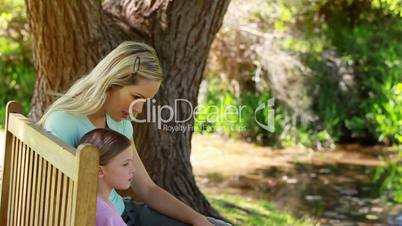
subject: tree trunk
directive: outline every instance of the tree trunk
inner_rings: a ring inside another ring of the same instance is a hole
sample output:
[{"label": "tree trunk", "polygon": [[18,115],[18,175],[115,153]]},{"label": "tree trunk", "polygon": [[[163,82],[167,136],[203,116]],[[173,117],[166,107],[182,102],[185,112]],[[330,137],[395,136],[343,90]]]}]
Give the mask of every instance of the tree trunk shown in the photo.
[{"label": "tree trunk", "polygon": [[29,117],[35,121],[39,120],[48,106],[53,102],[55,96],[54,92],[61,93],[67,90],[76,79],[87,73],[93,68],[103,55],[111,50],[123,40],[127,40],[130,36],[134,38],[140,37],[132,33],[126,32],[119,28],[109,15],[102,12],[102,8],[99,1],[93,0],[84,1],[76,0],[60,0],[56,1],[50,0],[26,0],[28,22],[31,30],[33,47],[33,56],[37,77]]},{"label": "tree trunk", "polygon": [[[211,44],[220,26],[229,1],[213,1],[193,1],[184,0],[180,1],[173,1],[167,8],[165,24],[157,23],[150,23],[156,25],[147,29],[151,36],[155,47],[163,64],[165,79],[157,97],[157,104],[174,106],[176,99],[186,99],[196,106],[199,88]],[[190,161],[192,129],[187,129],[183,132],[179,131],[174,132],[158,129],[155,124],[139,124],[134,128],[141,133],[136,138],[136,143],[139,148],[141,156],[149,173],[156,182],[181,200],[185,201],[199,211],[210,216],[218,216],[213,209],[197,187],[192,171],[192,167]],[[192,109],[185,104],[179,104],[175,113],[180,121],[189,117]],[[194,120],[183,123],[168,123],[169,126],[181,125],[185,128],[191,128],[194,124]],[[165,119],[169,117],[164,115]]]},{"label": "tree trunk", "polygon": [[[103,8],[97,0],[80,1],[76,0],[53,1],[49,0],[27,0],[27,6],[29,23],[32,31],[35,67],[37,71],[37,78],[30,115],[31,119],[38,120],[53,100],[47,91],[63,92],[78,78],[94,67],[100,58],[124,40],[144,41],[156,49],[162,64],[165,78],[156,98],[157,104],[174,106],[176,99],[186,99],[196,107],[199,87],[211,44],[221,24],[230,0],[173,0],[136,1],[122,0],[111,0],[104,2]],[[135,141],[143,162],[154,181],[171,193],[200,212],[210,216],[218,216],[197,187],[192,171],[190,160],[192,129],[187,129],[183,132],[172,132],[158,128],[155,123],[135,124]],[[187,118],[192,113],[188,105],[183,103],[178,105],[175,115],[179,120]],[[169,126],[180,125],[191,128],[194,123],[193,118],[183,123],[170,122]]]},{"label": "tree trunk", "polygon": [[37,73],[37,78],[32,103],[32,109],[29,116],[34,120],[38,120],[46,108],[53,100],[47,91],[63,91],[80,75],[85,74],[89,68],[93,67],[99,58],[99,46],[95,44],[89,45],[89,41],[99,39],[100,34],[93,33],[90,26],[100,26],[96,21],[99,16],[81,13],[81,10],[92,12],[97,10],[96,6],[90,2],[74,0],[72,1],[49,1],[26,0],[28,20],[31,29],[33,41],[33,55],[35,66]]}]

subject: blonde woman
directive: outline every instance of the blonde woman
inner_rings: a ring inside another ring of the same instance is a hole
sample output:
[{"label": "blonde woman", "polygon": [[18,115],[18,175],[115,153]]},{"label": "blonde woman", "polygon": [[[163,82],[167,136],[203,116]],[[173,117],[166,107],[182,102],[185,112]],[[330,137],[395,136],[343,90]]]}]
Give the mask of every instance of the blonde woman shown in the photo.
[{"label": "blonde woman", "polygon": [[[131,123],[128,119],[130,110],[130,104],[135,100],[151,98],[158,92],[163,76],[161,66],[154,49],[144,43],[132,42],[123,42],[98,63],[89,74],[76,81],[68,91],[51,105],[39,122],[45,129],[71,146],[77,146],[81,137],[88,132],[98,128],[110,128],[132,139],[133,131]],[[134,151],[133,163],[136,169],[131,187],[144,203],[140,203],[129,200],[124,200],[114,189],[110,194],[109,199],[117,211],[128,225],[145,226],[152,226],[156,225],[171,226],[194,225],[198,226],[225,225],[230,224],[211,218],[205,217],[180,201],[154,183],[146,171],[136,151]],[[136,101],[131,110],[137,113],[141,113],[144,101]]]}]

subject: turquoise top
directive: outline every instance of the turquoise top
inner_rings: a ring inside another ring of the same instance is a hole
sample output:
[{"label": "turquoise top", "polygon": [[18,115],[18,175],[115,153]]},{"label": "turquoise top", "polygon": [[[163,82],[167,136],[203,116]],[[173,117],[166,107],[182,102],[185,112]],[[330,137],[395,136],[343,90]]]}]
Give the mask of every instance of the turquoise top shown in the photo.
[{"label": "turquoise top", "polygon": [[[76,148],[82,136],[96,128],[87,116],[65,112],[59,111],[50,113],[44,125],[45,130],[51,133],[66,143]],[[110,116],[107,115],[107,124],[109,128],[114,130],[126,136],[131,140],[133,136],[133,128],[130,121],[124,119],[118,122],[113,120]],[[121,216],[124,210],[124,205],[123,198],[113,189],[109,197],[109,199],[113,204]]]}]

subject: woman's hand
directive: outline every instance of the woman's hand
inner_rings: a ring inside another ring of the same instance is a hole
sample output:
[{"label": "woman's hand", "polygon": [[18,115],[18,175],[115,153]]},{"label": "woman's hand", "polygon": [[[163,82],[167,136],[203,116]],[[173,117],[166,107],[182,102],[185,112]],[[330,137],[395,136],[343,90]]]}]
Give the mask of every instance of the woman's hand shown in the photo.
[{"label": "woman's hand", "polygon": [[134,173],[134,179],[132,182],[132,187],[134,191],[138,194],[138,198],[143,201],[152,208],[159,212],[172,218],[187,224],[191,224],[195,226],[214,226],[214,224],[211,224],[206,217],[200,214],[174,197],[163,189],[156,185],[152,180],[146,171],[136,150],[134,150],[133,162],[136,169]]},{"label": "woman's hand", "polygon": [[192,224],[194,226],[214,226],[214,224],[210,223],[206,217],[204,216],[200,216],[202,217],[199,217],[196,219],[195,220]]}]

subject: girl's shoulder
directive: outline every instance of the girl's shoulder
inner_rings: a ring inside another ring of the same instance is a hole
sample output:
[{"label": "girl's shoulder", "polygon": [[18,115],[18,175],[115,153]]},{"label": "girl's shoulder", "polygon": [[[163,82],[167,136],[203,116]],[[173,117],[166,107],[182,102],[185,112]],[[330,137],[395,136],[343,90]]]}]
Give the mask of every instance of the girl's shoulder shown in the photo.
[{"label": "girl's shoulder", "polygon": [[127,226],[121,218],[117,213],[113,206],[110,202],[104,200],[98,196],[97,195],[96,204],[96,226]]},{"label": "girl's shoulder", "polygon": [[102,199],[101,197],[97,196],[96,201],[96,214],[101,213],[103,214],[109,212],[113,212],[114,210],[111,203]]}]

